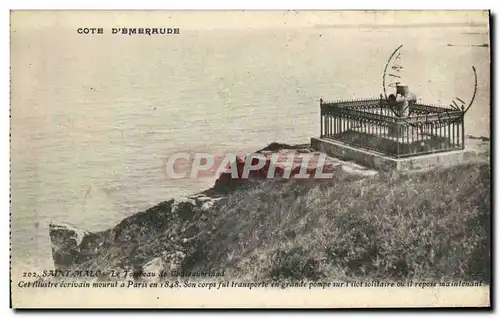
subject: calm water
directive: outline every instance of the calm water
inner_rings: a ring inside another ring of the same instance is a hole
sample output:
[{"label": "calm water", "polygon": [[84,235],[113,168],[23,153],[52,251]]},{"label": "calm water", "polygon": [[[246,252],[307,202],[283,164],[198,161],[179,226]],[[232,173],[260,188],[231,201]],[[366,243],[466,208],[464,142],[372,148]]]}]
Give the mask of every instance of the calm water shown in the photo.
[{"label": "calm water", "polygon": [[[210,186],[212,180],[166,180],[163,163],[170,154],[177,151],[250,151],[258,149],[273,141],[305,143],[319,132],[319,99],[358,98],[380,95],[382,70],[389,55],[399,44],[404,44],[404,65],[410,87],[427,101],[449,103],[455,96],[469,100],[473,87],[471,64],[478,69],[479,89],[475,105],[467,117],[467,134],[489,136],[489,48],[461,46],[451,48],[445,44],[488,44],[487,30],[481,28],[401,29],[360,30],[323,28],[244,31],[183,31],[180,36],[164,38],[155,37],[77,36],[73,30],[59,30],[58,34],[44,30],[20,31],[12,35],[12,216],[13,262],[38,267],[51,267],[48,222],[67,222],[93,230],[104,230],[125,217],[172,197],[193,193]],[[461,34],[471,30],[480,34]]]}]

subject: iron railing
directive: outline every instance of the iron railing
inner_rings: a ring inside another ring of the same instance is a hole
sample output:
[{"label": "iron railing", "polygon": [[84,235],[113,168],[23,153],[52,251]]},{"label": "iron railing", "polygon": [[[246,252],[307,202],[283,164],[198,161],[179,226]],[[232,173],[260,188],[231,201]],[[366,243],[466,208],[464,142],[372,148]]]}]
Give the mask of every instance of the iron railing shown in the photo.
[{"label": "iron railing", "polygon": [[464,111],[432,105],[418,104],[409,105],[409,115],[401,118],[388,104],[386,100],[382,99],[368,99],[349,101],[325,102],[320,99],[321,119],[321,138],[332,139],[349,145],[379,152],[397,158],[462,149],[464,149]]}]

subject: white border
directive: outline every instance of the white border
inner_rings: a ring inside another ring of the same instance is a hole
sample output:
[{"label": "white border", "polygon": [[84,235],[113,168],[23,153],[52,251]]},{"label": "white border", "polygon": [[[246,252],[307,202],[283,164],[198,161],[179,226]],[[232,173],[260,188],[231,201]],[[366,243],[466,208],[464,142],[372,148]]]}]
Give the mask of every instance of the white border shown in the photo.
[{"label": "white border", "polygon": [[229,0],[207,1],[186,0],[177,2],[171,2],[166,5],[165,1],[156,0],[132,1],[107,1],[97,0],[79,1],[47,0],[42,2],[31,0],[12,1],[11,9],[111,9],[117,10],[136,9],[157,9],[161,10],[192,9],[221,10],[230,9],[235,10],[239,9],[254,10],[258,9],[267,10],[309,9],[326,10],[366,9],[377,10],[387,9],[392,10],[408,10],[429,9],[436,10],[440,9],[455,10],[468,10],[477,9],[481,10],[490,8],[495,4],[495,0],[485,0],[442,2],[431,0],[421,0],[414,2],[400,0],[396,1],[378,0],[380,1],[365,1],[355,0],[334,2],[335,4],[326,5],[325,1],[317,0],[302,1],[298,0],[278,1],[261,0],[247,1],[233,1]]},{"label": "white border", "polygon": [[[399,10],[412,9],[452,9],[456,10],[473,9],[492,9],[492,12],[498,14],[500,1],[496,0],[453,1],[439,2],[432,0],[420,0],[415,2],[403,1],[356,1],[352,0],[343,2],[339,1],[332,5],[326,6],[326,1],[318,0],[299,1],[291,0],[273,3],[269,0],[237,1],[222,0],[216,1],[194,1],[170,2],[167,7],[164,1],[149,1],[151,0],[105,2],[101,0],[75,1],[70,2],[64,1],[47,0],[42,3],[38,1],[3,1],[2,6],[7,6],[0,13],[1,24],[0,33],[2,39],[1,62],[2,68],[0,74],[2,82],[0,86],[1,98],[2,103],[0,117],[0,147],[2,162],[0,173],[1,209],[4,216],[2,234],[2,258],[0,273],[0,281],[4,282],[2,292],[3,310],[7,317],[15,314],[9,308],[9,285],[8,270],[9,251],[6,247],[9,243],[9,214],[10,208],[9,199],[9,143],[8,134],[10,125],[9,118],[9,31],[7,27],[9,23],[9,9],[56,9],[60,10],[93,9],[121,10],[132,9],[150,9],[163,10],[172,9],[176,10],[183,9],[193,10],[198,9],[216,10],[221,9],[230,9],[234,10],[243,9],[251,10],[298,9],[334,10],[349,9],[395,9]],[[499,137],[498,133],[495,128],[492,132],[496,141]],[[499,112],[496,111],[494,122],[499,122]],[[495,32],[494,40],[496,45],[498,39],[497,32]],[[495,81],[494,91],[498,91],[498,82]],[[498,228],[498,215],[495,219],[495,228]],[[498,189],[495,189],[494,197],[499,197]],[[498,54],[495,50],[495,59],[498,64]],[[100,314],[96,316],[103,316],[106,314]],[[498,289],[497,280],[495,284]],[[497,298],[494,302],[498,304]]]}]

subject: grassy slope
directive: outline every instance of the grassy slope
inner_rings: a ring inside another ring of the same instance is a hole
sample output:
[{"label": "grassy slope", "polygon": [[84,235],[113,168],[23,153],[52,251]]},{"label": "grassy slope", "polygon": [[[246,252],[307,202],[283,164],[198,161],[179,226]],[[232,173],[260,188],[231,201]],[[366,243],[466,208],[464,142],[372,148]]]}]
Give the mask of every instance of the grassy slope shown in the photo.
[{"label": "grassy slope", "polygon": [[490,171],[488,165],[475,163],[422,173],[402,174],[382,174],[369,178],[354,176],[339,169],[332,180],[280,180],[254,181],[230,192],[225,200],[208,211],[203,211],[188,204],[182,205],[175,212],[171,211],[173,201],[167,201],[124,220],[113,229],[103,233],[104,243],[102,251],[96,258],[82,267],[88,269],[140,266],[150,259],[161,256],[168,261],[177,250],[186,254],[181,269],[188,271],[207,269],[225,270],[226,278],[253,279],[320,279],[373,278],[387,280],[412,279],[453,279],[489,281],[489,255]]},{"label": "grassy slope", "polygon": [[374,178],[361,179],[338,170],[334,179],[326,181],[287,181],[273,180],[255,183],[230,195],[227,202],[200,225],[201,232],[184,265],[186,270],[226,268],[226,276],[244,279],[278,278],[283,279],[316,279],[372,278],[388,280],[411,279],[478,279],[489,281],[489,253],[490,173],[488,164],[470,164],[446,169],[407,175],[381,174]]}]

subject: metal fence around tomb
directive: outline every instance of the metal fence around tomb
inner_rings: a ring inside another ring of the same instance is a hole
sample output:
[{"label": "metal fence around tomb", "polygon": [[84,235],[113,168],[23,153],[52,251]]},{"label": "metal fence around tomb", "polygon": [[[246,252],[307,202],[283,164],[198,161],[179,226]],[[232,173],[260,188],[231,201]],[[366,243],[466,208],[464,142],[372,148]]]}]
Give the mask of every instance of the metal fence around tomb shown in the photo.
[{"label": "metal fence around tomb", "polygon": [[464,149],[464,111],[440,106],[420,104],[418,103],[410,104],[408,117],[400,117],[389,105],[386,99],[367,99],[347,101],[327,102],[320,100],[321,118],[321,138],[332,139],[349,145],[382,153],[396,158],[420,155],[432,153]]}]

